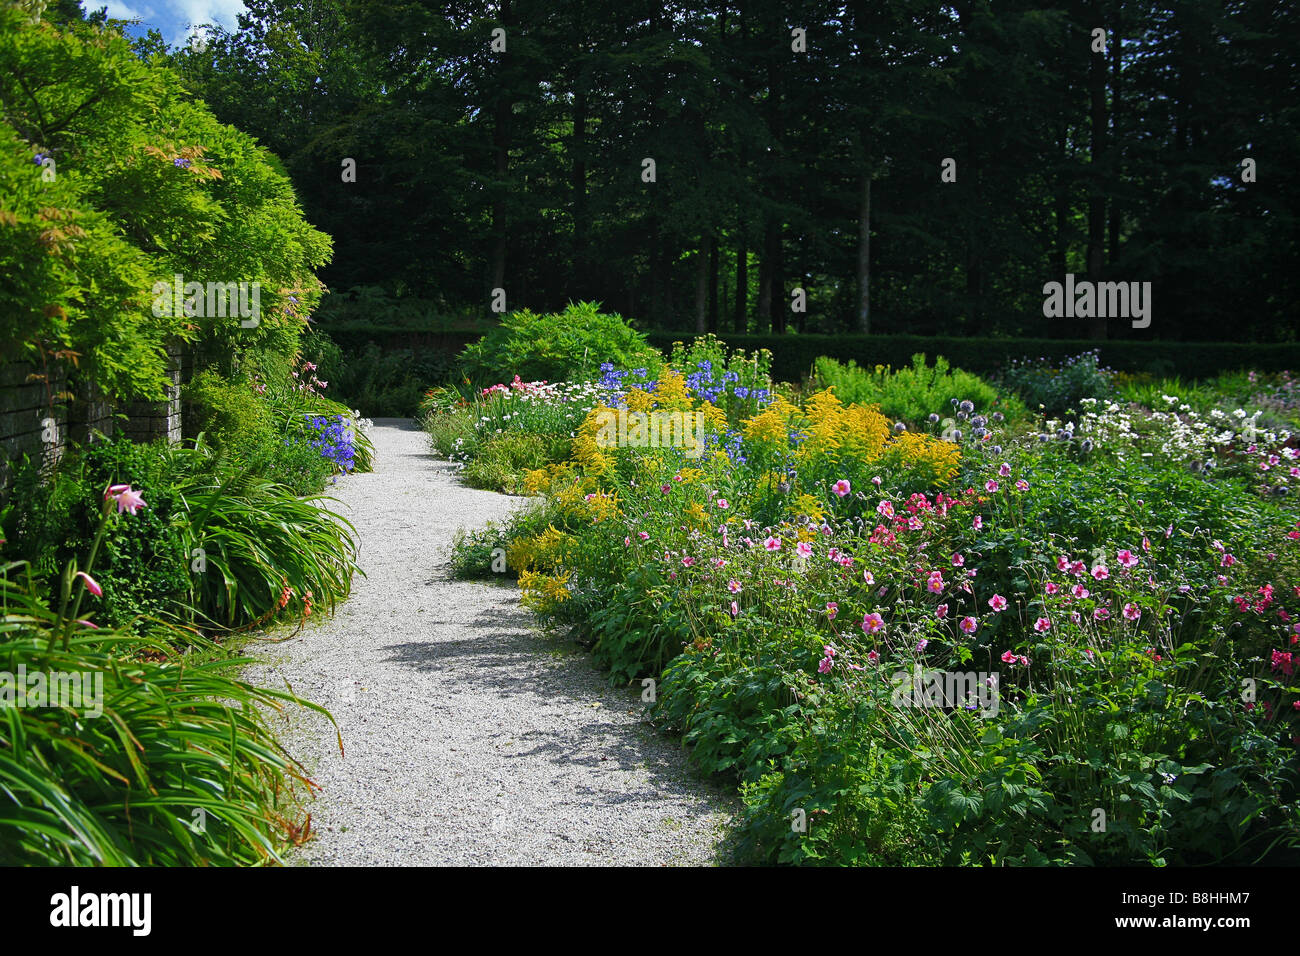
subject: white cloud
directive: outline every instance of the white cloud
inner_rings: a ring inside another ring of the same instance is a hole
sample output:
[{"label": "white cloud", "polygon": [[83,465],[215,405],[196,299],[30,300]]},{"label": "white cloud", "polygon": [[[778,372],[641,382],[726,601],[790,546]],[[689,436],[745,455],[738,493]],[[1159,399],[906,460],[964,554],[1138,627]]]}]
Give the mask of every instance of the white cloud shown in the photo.
[{"label": "white cloud", "polygon": [[155,16],[153,8],[148,6],[135,7],[117,0],[102,0],[97,4],[91,0],[83,5],[88,10],[96,9],[100,6],[105,6],[107,10],[107,15],[110,19],[129,20],[145,20]]},{"label": "white cloud", "polygon": [[237,28],[237,15],[246,10],[242,0],[166,0],[163,4],[172,34],[167,37],[170,42],[176,44],[185,42],[191,33],[190,25],[196,26],[206,23],[217,23],[230,30]]}]

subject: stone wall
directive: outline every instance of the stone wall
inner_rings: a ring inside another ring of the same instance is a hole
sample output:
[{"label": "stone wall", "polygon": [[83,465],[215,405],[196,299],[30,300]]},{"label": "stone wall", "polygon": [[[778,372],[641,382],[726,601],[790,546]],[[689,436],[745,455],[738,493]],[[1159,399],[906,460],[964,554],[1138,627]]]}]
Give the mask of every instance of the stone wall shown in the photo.
[{"label": "stone wall", "polygon": [[82,377],[69,388],[67,369],[53,362],[47,371],[26,362],[0,362],[0,505],[5,501],[13,472],[24,455],[41,459],[45,468],[52,467],[62,456],[68,441],[87,445],[98,434],[111,435],[120,430],[130,439],[143,442],[163,438],[173,443],[181,441],[181,409],[180,398],[182,351],[178,345],[168,348],[170,380],[165,401],[156,402],[129,402],[115,408],[95,385]]},{"label": "stone wall", "polygon": [[51,366],[48,373],[31,364],[10,362],[0,366],[0,502],[8,487],[13,470],[25,455],[42,460],[44,468],[52,467],[62,455],[66,446],[68,407],[65,372],[60,365]]}]

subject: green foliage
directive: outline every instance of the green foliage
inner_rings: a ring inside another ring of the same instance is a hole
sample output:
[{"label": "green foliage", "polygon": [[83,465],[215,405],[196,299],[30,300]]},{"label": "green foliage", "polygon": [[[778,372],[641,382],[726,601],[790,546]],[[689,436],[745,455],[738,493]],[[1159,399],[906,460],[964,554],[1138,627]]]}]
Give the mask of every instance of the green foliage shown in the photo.
[{"label": "green foliage", "polygon": [[303,498],[206,448],[173,448],[161,443],[143,445],[120,438],[67,454],[54,473],[41,482],[37,467],[30,463],[17,474],[15,493],[0,520],[11,535],[6,552],[31,563],[35,581],[51,588],[65,561],[88,550],[99,522],[99,503],[106,486],[129,483],[141,490],[148,505],[130,520],[113,523],[104,536],[96,571],[105,595],[95,603],[101,619],[111,626],[145,631],[150,622],[162,620],[209,629],[240,629],[300,614],[307,596],[314,605],[330,609],[348,595],[356,568],[352,525],[328,509],[329,498],[314,495]]},{"label": "green foliage", "polygon": [[[291,186],[270,155],[250,137],[216,121],[207,108],[189,98],[161,58],[142,63],[119,32],[79,23],[59,29],[47,22],[32,22],[6,3],[0,10],[0,160],[5,171],[0,199],[0,264],[7,275],[24,276],[18,286],[5,285],[0,335],[7,354],[71,351],[110,396],[160,397],[164,380],[164,344],[179,337],[225,353],[254,346],[289,355],[322,289],[312,271],[327,260],[331,241],[304,221]],[[258,323],[245,326],[237,315],[185,314],[171,295],[177,274],[182,282],[257,283],[261,290]],[[54,158],[49,171],[32,161],[38,155]]]},{"label": "green foliage", "polygon": [[279,748],[267,725],[263,708],[277,710],[290,703],[330,716],[323,709],[286,692],[255,688],[235,675],[252,660],[225,658],[207,661],[181,658],[167,642],[149,643],[117,630],[78,628],[66,649],[50,644],[62,621],[32,590],[21,563],[0,566],[0,670],[83,675],[102,681],[102,696],[76,707],[0,706],[0,865],[124,866],[247,865],[281,861],[281,850],[302,833],[291,800],[310,786],[294,761]]},{"label": "green foliage", "polygon": [[1040,410],[1049,418],[1063,416],[1067,411],[1078,410],[1082,399],[1105,399],[1113,393],[1112,372],[1099,365],[1099,349],[1064,358],[1059,364],[1045,359],[1013,361],[1002,374],[1001,381],[1004,387],[1018,394],[1031,409]]},{"label": "green foliage", "polygon": [[[809,375],[818,356],[845,362],[853,360],[866,370],[880,364],[902,369],[918,351],[945,356],[953,367],[993,379],[1015,355],[1031,355],[1059,364],[1071,356],[1097,348],[1100,362],[1110,369],[1163,375],[1176,374],[1186,379],[1210,379],[1229,369],[1252,369],[1273,372],[1300,367],[1300,344],[1286,343],[1264,344],[1240,341],[1202,342],[1111,340],[1099,343],[1083,339],[1055,339],[1024,337],[987,337],[948,335],[840,334],[758,335],[725,332],[718,336],[730,347],[754,351],[767,348],[773,355],[772,377],[780,381],[799,381]],[[645,334],[648,341],[665,352],[681,334],[652,331]]]},{"label": "green foliage", "polygon": [[462,472],[465,483],[471,487],[502,491],[508,494],[517,494],[522,491],[525,472],[545,466],[551,459],[547,452],[547,442],[539,435],[515,432],[493,437],[479,446],[474,457],[467,463]]},{"label": "green foliage", "polygon": [[490,384],[516,374],[526,380],[554,381],[594,379],[600,363],[609,362],[620,368],[646,367],[656,373],[663,360],[646,342],[643,336],[628,326],[619,315],[600,312],[598,303],[579,302],[558,313],[538,314],[526,309],[511,313],[502,319],[501,324],[462,352],[459,361],[468,376],[477,383]]},{"label": "green foliage", "polygon": [[911,366],[895,369],[877,365],[873,371],[860,368],[851,359],[847,366],[828,358],[818,358],[814,364],[814,380],[818,388],[834,388],[836,396],[846,403],[876,404],[887,417],[916,426],[932,414],[950,416],[958,402],[969,401],[984,415],[1000,410],[1005,415],[1019,415],[1023,410],[1018,402],[1001,397],[994,387],[977,376],[959,369],[950,369],[947,360],[940,355],[933,366],[927,366],[925,354],[912,355]]},{"label": "green foliage", "polygon": [[343,351],[328,335],[317,332],[304,338],[302,355],[319,366],[318,376],[329,383],[329,394],[334,400],[364,411],[368,417],[414,417],[418,411],[421,397],[430,385],[447,380],[453,357],[443,352],[406,349],[385,350],[372,341],[357,350]]}]

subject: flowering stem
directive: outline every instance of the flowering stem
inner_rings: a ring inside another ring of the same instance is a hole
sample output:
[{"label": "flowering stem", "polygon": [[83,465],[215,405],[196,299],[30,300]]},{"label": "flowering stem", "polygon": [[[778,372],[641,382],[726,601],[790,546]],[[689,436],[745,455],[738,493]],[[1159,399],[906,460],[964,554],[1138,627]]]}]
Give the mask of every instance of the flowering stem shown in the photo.
[{"label": "flowering stem", "polygon": [[[85,588],[78,592],[70,615],[65,614],[72,587],[77,571],[74,560],[70,560],[64,573],[60,611],[63,650],[67,651],[70,646],[70,636],[73,623],[79,619],[81,605],[85,595]],[[89,574],[93,567],[106,530],[113,503],[112,499],[108,499],[104,503],[99,524],[84,568],[80,569]],[[51,651],[59,632],[55,631],[51,636],[47,651]]]}]

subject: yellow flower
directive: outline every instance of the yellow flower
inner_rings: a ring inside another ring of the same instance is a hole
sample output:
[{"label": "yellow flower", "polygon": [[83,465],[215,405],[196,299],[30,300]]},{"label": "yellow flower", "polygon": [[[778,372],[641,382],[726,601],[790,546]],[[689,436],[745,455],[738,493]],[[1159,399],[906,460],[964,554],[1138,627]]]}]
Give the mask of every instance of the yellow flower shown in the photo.
[{"label": "yellow flower", "polygon": [[891,440],[884,456],[885,461],[926,479],[932,485],[940,485],[950,480],[957,473],[960,454],[958,447],[953,443],[924,434],[905,432]]},{"label": "yellow flower", "polygon": [[659,409],[688,411],[693,407],[684,378],[666,365],[661,375],[654,397]]},{"label": "yellow flower", "polygon": [[646,412],[652,409],[654,405],[654,400],[651,394],[640,388],[633,387],[625,394],[625,403],[629,411],[638,412]]},{"label": "yellow flower", "polygon": [[614,458],[602,449],[597,439],[597,435],[609,415],[614,413],[613,409],[598,405],[590,411],[580,426],[576,436],[572,442],[572,457],[582,468],[587,475],[598,476],[606,473],[614,467]]},{"label": "yellow flower", "polygon": [[788,507],[790,513],[797,516],[804,515],[818,521],[822,519],[825,513],[825,509],[821,501],[815,496],[808,494],[800,494],[793,499]]}]

